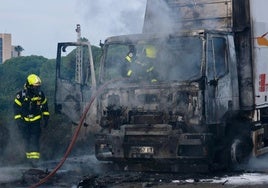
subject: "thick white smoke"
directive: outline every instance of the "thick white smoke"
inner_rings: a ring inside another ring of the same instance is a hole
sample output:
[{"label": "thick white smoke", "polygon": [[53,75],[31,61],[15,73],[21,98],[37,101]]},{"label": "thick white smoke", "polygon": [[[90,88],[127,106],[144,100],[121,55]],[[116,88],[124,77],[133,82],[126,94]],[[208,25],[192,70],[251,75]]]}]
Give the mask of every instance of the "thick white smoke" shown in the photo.
[{"label": "thick white smoke", "polygon": [[[81,0],[78,4],[78,8],[81,13],[83,17],[82,31],[83,35],[90,40],[92,44],[98,44],[99,40],[103,40],[109,36],[127,34],[140,33],[142,30],[144,15],[145,14],[146,0],[130,0],[126,1],[116,0],[101,0],[95,1]],[[83,24],[85,24],[85,28],[89,28],[86,30],[84,30]]]},{"label": "thick white smoke", "polygon": [[[148,0],[147,5],[147,7],[145,15],[145,20],[144,24],[143,31],[147,33],[154,32],[167,33],[171,33],[175,31],[177,31],[173,29],[176,28],[178,32],[179,28],[178,27],[174,25],[174,24],[176,20],[173,20],[172,16],[171,15],[175,12],[170,9],[167,4],[166,1],[162,0]],[[176,19],[180,19],[177,16]]]}]

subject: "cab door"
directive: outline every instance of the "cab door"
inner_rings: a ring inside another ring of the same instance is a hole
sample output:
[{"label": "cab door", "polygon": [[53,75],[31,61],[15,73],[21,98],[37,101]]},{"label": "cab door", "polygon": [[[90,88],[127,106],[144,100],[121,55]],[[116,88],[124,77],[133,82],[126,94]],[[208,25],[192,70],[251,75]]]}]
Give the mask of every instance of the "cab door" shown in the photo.
[{"label": "cab door", "polygon": [[223,116],[228,110],[232,104],[232,86],[231,75],[228,66],[229,59],[228,45],[228,41],[226,35],[207,34],[206,51],[206,74],[205,105],[205,110],[206,120],[207,124],[215,124],[220,123]]},{"label": "cab door", "polygon": [[91,48],[90,44],[87,42],[63,42],[58,44],[56,64],[56,72],[55,95],[55,112],[65,114],[70,120],[77,125],[85,108],[85,107],[90,99],[93,91],[96,87],[95,73],[93,63]]}]

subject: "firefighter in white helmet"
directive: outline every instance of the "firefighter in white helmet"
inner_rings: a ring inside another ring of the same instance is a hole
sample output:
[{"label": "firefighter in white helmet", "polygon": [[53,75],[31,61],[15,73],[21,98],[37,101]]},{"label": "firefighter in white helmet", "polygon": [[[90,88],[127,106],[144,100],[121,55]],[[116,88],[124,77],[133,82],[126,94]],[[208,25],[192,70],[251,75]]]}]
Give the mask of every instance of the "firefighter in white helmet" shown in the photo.
[{"label": "firefighter in white helmet", "polygon": [[36,164],[40,158],[39,144],[39,140],[41,135],[41,123],[45,128],[48,123],[49,115],[47,99],[44,93],[40,89],[41,83],[41,79],[35,74],[30,74],[27,78],[23,90],[17,92],[14,102],[14,118],[25,142],[25,149],[26,159],[32,164]]}]

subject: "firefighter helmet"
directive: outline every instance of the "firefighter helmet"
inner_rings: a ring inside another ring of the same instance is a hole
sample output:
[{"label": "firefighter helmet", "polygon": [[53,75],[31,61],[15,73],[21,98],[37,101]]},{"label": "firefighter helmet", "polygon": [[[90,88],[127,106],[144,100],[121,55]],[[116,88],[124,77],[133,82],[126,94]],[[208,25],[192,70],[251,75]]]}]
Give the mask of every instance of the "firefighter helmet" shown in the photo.
[{"label": "firefighter helmet", "polygon": [[156,48],[152,45],[147,45],[145,49],[145,53],[146,57],[151,58],[156,58]]},{"label": "firefighter helmet", "polygon": [[38,76],[34,74],[30,74],[27,78],[26,85],[29,86],[41,86],[41,80]]}]

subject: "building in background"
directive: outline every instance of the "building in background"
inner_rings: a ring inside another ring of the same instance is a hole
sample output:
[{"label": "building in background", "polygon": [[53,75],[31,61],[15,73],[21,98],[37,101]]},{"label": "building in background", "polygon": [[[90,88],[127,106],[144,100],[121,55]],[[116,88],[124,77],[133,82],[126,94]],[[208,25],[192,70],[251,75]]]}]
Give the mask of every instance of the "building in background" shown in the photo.
[{"label": "building in background", "polygon": [[4,63],[5,60],[6,62],[6,60],[11,58],[12,56],[12,51],[11,38],[11,34],[0,34],[0,64]]},{"label": "building in background", "polygon": [[13,57],[17,57],[21,55],[21,53],[24,49],[19,45],[15,46],[12,46],[12,38],[11,34],[4,33],[0,33],[0,64],[4,63],[7,60]]}]

